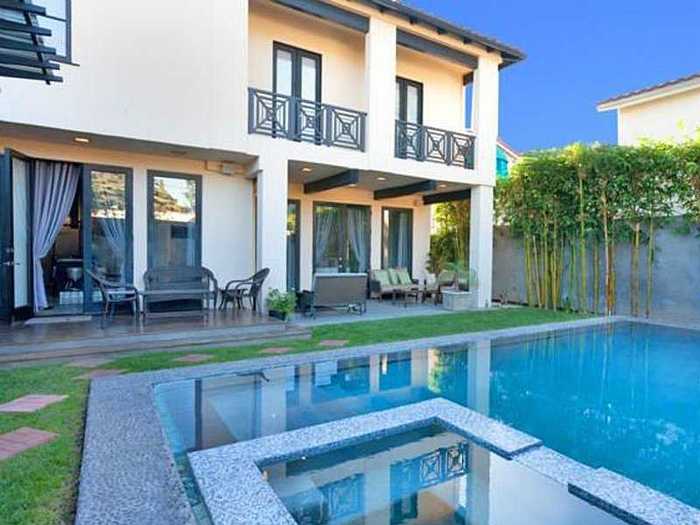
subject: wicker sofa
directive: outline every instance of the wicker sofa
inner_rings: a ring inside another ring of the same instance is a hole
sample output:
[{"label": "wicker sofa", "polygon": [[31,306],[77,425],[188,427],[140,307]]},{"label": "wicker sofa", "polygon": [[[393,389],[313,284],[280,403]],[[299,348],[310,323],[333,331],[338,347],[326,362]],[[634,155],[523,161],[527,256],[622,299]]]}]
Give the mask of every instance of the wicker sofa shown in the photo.
[{"label": "wicker sofa", "polygon": [[314,276],[313,291],[305,291],[300,294],[299,306],[303,314],[314,316],[317,308],[343,308],[356,311],[361,314],[366,313],[367,301],[367,273],[348,273],[344,274],[334,273],[318,273]]}]

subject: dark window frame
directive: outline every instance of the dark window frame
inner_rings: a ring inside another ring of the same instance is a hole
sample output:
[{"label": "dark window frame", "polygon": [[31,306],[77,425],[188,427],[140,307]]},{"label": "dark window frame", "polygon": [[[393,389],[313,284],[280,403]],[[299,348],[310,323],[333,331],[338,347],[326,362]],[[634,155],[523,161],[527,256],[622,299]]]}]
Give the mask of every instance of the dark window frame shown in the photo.
[{"label": "dark window frame", "polygon": [[154,205],[154,182],[156,177],[189,180],[195,181],[196,185],[196,203],[195,207],[196,219],[196,224],[195,231],[196,237],[195,252],[195,266],[202,266],[202,226],[203,222],[202,211],[203,177],[200,175],[154,170],[147,170],[147,177],[147,269],[155,269],[154,262],[155,224],[154,215],[155,210]]},{"label": "dark window frame", "polygon": [[[65,55],[57,54],[51,56],[54,61],[64,63],[70,65],[74,65],[72,54],[73,50],[72,41],[72,0],[65,0],[65,19],[50,14],[42,15],[42,17],[65,23]],[[40,1],[38,5],[42,5]]]},{"label": "dark window frame", "polygon": [[[372,228],[372,206],[328,201],[313,201],[313,227],[312,250],[312,274],[315,274],[317,269],[317,245],[316,241],[317,235],[317,207],[324,206],[342,208],[344,221],[343,228],[343,232],[345,239],[345,244],[349,246],[349,239],[347,229],[347,215],[346,210],[349,208],[360,208],[368,210],[369,214],[369,218],[367,230],[368,231],[369,247],[367,261],[366,260],[368,270],[371,269],[372,253],[371,228]],[[342,273],[351,273],[346,271]],[[346,259],[343,263],[347,263]]]},{"label": "dark window frame", "polygon": [[[301,227],[301,200],[297,199],[288,199],[288,207],[293,204],[296,208],[295,234],[297,243],[295,256],[296,266],[295,278],[298,289],[295,291],[301,291],[300,274],[301,237],[300,233]],[[288,290],[291,290],[289,280],[287,279],[287,286]],[[288,273],[287,278],[289,277]]]},{"label": "dark window frame", "polygon": [[398,120],[402,122],[407,122],[407,94],[409,86],[416,87],[418,91],[418,120],[417,125],[423,125],[424,97],[424,88],[423,83],[402,77],[398,76],[396,78],[396,83],[399,88],[399,116]]},{"label": "dark window frame", "polygon": [[321,103],[322,99],[322,70],[323,68],[322,55],[308,50],[286,44],[278,41],[273,41],[273,80],[272,91],[277,93],[277,55],[279,51],[285,51],[290,53],[292,57],[292,87],[291,92],[293,96],[301,99],[301,64],[302,58],[310,58],[316,61],[317,66],[316,73],[316,98],[314,102]]},{"label": "dark window frame", "polygon": [[388,247],[385,242],[388,241],[388,234],[385,241],[385,227],[388,228],[388,220],[385,224],[385,211],[409,212],[409,260],[410,262],[407,268],[409,275],[413,276],[413,243],[414,237],[413,233],[414,219],[414,212],[413,208],[395,207],[388,207],[384,206],[381,211],[381,266],[383,270],[389,268],[388,263]]}]

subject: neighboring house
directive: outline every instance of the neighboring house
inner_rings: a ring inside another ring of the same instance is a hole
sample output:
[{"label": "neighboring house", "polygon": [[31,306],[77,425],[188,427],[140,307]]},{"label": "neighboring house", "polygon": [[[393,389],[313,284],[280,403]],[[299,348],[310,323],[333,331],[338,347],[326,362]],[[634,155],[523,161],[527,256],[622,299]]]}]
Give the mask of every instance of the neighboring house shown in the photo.
[{"label": "neighboring house", "polygon": [[618,145],[634,145],[645,139],[680,141],[697,136],[700,131],[700,73],[692,75],[613,97],[598,104],[598,111],[617,111]]},{"label": "neighboring house", "polygon": [[[472,215],[470,264],[479,274],[479,304],[487,305],[491,299],[492,205],[497,150],[499,71],[525,57],[518,49],[391,0],[185,0],[175,3],[164,0],[61,0],[66,21],[60,24],[63,83],[52,84],[0,77],[0,147],[5,148],[0,179],[1,317],[20,311],[41,313],[48,304],[54,312],[93,311],[97,297],[88,281],[83,291],[81,269],[97,269],[112,279],[141,283],[144,271],[155,266],[203,264],[222,282],[246,277],[257,268],[271,267],[268,288],[310,289],[314,272],[363,272],[380,266],[407,266],[415,278],[422,278],[429,247],[431,204],[469,197]],[[464,128],[464,85],[473,83],[471,131]]]},{"label": "neighboring house", "polygon": [[496,172],[498,178],[507,178],[511,169],[515,164],[520,159],[521,155],[504,141],[499,138],[497,142],[497,155]]}]

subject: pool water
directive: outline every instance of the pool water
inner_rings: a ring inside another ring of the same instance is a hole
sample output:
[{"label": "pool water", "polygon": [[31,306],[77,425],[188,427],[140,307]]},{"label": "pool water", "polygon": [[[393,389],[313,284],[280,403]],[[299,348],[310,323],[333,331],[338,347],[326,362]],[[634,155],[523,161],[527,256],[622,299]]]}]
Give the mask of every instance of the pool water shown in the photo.
[{"label": "pool water", "polygon": [[447,398],[542,439],[545,445],[590,466],[608,468],[700,508],[700,332],[635,323],[617,323],[607,327],[561,332],[527,340],[482,342],[464,347],[418,349],[408,352],[269,369],[247,376],[222,376],[158,385],[157,398],[167,434],[176,457],[198,450],[439,397]]},{"label": "pool water", "polygon": [[459,436],[433,426],[326,453],[266,467],[263,474],[297,522],[304,525],[467,525],[623,525],[621,521],[569,494],[565,487],[515,462],[501,458]]}]

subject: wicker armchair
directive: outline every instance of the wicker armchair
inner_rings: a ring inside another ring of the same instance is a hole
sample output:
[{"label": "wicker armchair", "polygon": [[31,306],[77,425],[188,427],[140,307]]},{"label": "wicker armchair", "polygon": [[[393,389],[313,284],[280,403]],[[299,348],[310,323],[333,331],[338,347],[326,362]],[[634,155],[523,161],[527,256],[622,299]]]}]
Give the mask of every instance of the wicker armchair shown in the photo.
[{"label": "wicker armchair", "polygon": [[249,279],[229,281],[224,288],[220,290],[221,298],[220,309],[224,311],[229,303],[232,303],[239,308],[243,308],[243,304],[245,299],[249,301],[254,312],[258,310],[259,296],[261,292],[263,284],[270,272],[270,268],[265,268],[255,273]]},{"label": "wicker armchair", "polygon": [[117,307],[122,304],[130,304],[132,312],[135,317],[138,313],[138,291],[134,286],[110,281],[94,272],[87,270],[86,273],[97,285],[102,296],[103,306],[102,311],[101,326],[104,327],[106,321],[115,315]]}]

